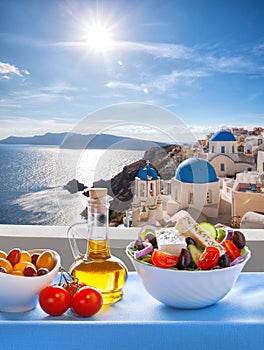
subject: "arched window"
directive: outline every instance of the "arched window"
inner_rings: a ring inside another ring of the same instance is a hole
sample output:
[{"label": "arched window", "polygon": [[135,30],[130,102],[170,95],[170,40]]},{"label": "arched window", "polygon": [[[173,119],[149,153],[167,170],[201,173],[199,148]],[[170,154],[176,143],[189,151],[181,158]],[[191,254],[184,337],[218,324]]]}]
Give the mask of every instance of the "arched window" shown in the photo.
[{"label": "arched window", "polygon": [[145,196],[145,185],[146,184],[142,183],[140,185],[140,196],[143,197]]},{"label": "arched window", "polygon": [[193,192],[189,192],[189,204],[193,204]]},{"label": "arched window", "polygon": [[153,188],[153,184],[151,181],[150,183],[149,186],[150,184],[149,189],[149,193],[152,197],[154,194]]}]

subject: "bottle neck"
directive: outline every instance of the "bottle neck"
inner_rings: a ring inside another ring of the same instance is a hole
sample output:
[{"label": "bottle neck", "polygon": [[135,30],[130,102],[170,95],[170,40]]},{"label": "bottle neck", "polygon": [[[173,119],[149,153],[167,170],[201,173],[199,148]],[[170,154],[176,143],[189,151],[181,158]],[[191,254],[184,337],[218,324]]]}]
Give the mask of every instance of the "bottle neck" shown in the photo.
[{"label": "bottle neck", "polygon": [[107,239],[103,240],[95,240],[92,239],[88,240],[88,257],[91,259],[106,259],[110,258],[111,255],[110,250],[109,243]]},{"label": "bottle neck", "polygon": [[87,218],[88,224],[88,237],[87,254],[89,258],[96,259],[96,258],[101,259],[105,259],[110,257],[110,249],[108,239],[108,226],[109,210],[109,206],[101,199],[93,199],[88,201],[87,212],[88,214]]}]

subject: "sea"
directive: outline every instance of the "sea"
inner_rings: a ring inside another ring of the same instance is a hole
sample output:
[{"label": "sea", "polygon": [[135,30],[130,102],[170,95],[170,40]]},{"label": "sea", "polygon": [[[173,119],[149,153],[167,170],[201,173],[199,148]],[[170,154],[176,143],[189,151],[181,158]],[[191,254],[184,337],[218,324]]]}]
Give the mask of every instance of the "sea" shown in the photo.
[{"label": "sea", "polygon": [[86,198],[81,192],[71,193],[64,187],[68,182],[75,179],[87,186],[92,186],[93,182],[101,179],[108,180],[121,171],[125,165],[129,165],[143,157],[144,151],[106,149],[87,149],[83,150],[77,149],[64,149],[54,146],[16,145],[8,145],[0,144],[0,224],[29,225],[69,225],[74,222],[82,220],[81,213],[86,207]]}]

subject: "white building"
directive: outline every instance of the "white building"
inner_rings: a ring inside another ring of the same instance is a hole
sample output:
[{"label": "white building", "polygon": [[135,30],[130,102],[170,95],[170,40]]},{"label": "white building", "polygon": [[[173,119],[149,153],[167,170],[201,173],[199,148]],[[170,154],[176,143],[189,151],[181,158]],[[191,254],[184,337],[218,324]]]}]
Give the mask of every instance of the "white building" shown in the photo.
[{"label": "white building", "polygon": [[135,180],[135,184],[134,195],[132,203],[132,226],[143,226],[147,223],[155,226],[158,219],[162,219],[162,208],[161,185],[160,178],[157,173],[155,169],[151,168],[148,162],[144,169],[140,169]]},{"label": "white building", "polygon": [[228,198],[231,204],[231,215],[233,219],[237,221],[239,226],[240,222],[242,227],[250,227],[245,225],[251,225],[251,227],[259,228],[260,226],[264,227],[264,156],[264,151],[258,151],[257,162],[257,171],[246,171],[236,174],[236,180],[227,180],[223,182],[223,187],[222,191],[226,198]]},{"label": "white building", "polygon": [[252,154],[252,152],[253,152],[263,144],[264,144],[264,139],[262,135],[250,135],[252,136],[247,136],[245,140],[244,153],[247,154]]},{"label": "white building", "polygon": [[172,216],[182,209],[189,211],[198,215],[202,214],[209,217],[218,217],[220,198],[220,182],[213,167],[208,161],[197,158],[189,158],[181,163],[178,167],[176,171],[175,177],[170,180],[165,182],[166,187],[163,195],[161,189],[161,181],[154,169],[147,164],[145,168],[141,169],[135,179],[135,188],[132,206],[132,226],[142,226],[148,224],[160,226],[169,221]]},{"label": "white building", "polygon": [[252,152],[247,154],[238,151],[237,146],[237,142],[234,136],[230,131],[224,130],[220,130],[212,136],[209,142],[209,149],[207,155],[207,160],[211,163],[214,168],[218,177],[234,177],[236,173],[242,172],[246,170],[256,170],[256,166]]},{"label": "white building", "polygon": [[258,151],[257,158],[257,171],[260,173],[264,173],[264,151]]},{"label": "white building", "polygon": [[220,188],[220,182],[212,165],[207,160],[196,158],[189,158],[180,164],[176,171],[175,178],[171,179],[171,198],[167,204],[167,214],[172,215],[182,209],[191,209],[210,217],[217,217],[219,212]]}]

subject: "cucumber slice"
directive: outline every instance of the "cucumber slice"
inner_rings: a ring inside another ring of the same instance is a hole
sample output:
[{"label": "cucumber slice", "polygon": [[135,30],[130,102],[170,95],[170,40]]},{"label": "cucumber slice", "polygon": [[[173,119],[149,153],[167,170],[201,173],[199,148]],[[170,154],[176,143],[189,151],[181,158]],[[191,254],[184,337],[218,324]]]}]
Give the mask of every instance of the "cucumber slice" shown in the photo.
[{"label": "cucumber slice", "polygon": [[217,231],[214,225],[208,222],[202,222],[198,224],[212,237],[212,238],[216,240],[217,236]]},{"label": "cucumber slice", "polygon": [[218,228],[217,231],[217,241],[221,242],[226,238],[226,234],[227,234],[225,230],[221,228]]},{"label": "cucumber slice", "polygon": [[202,253],[202,250],[201,250],[196,246],[194,244],[190,244],[189,246],[188,244],[188,249],[190,253],[195,264],[196,266]]},{"label": "cucumber slice", "polygon": [[156,228],[154,226],[148,225],[146,225],[140,230],[138,235],[139,239],[144,240],[146,235],[149,233],[154,234],[152,235],[156,236]]}]

